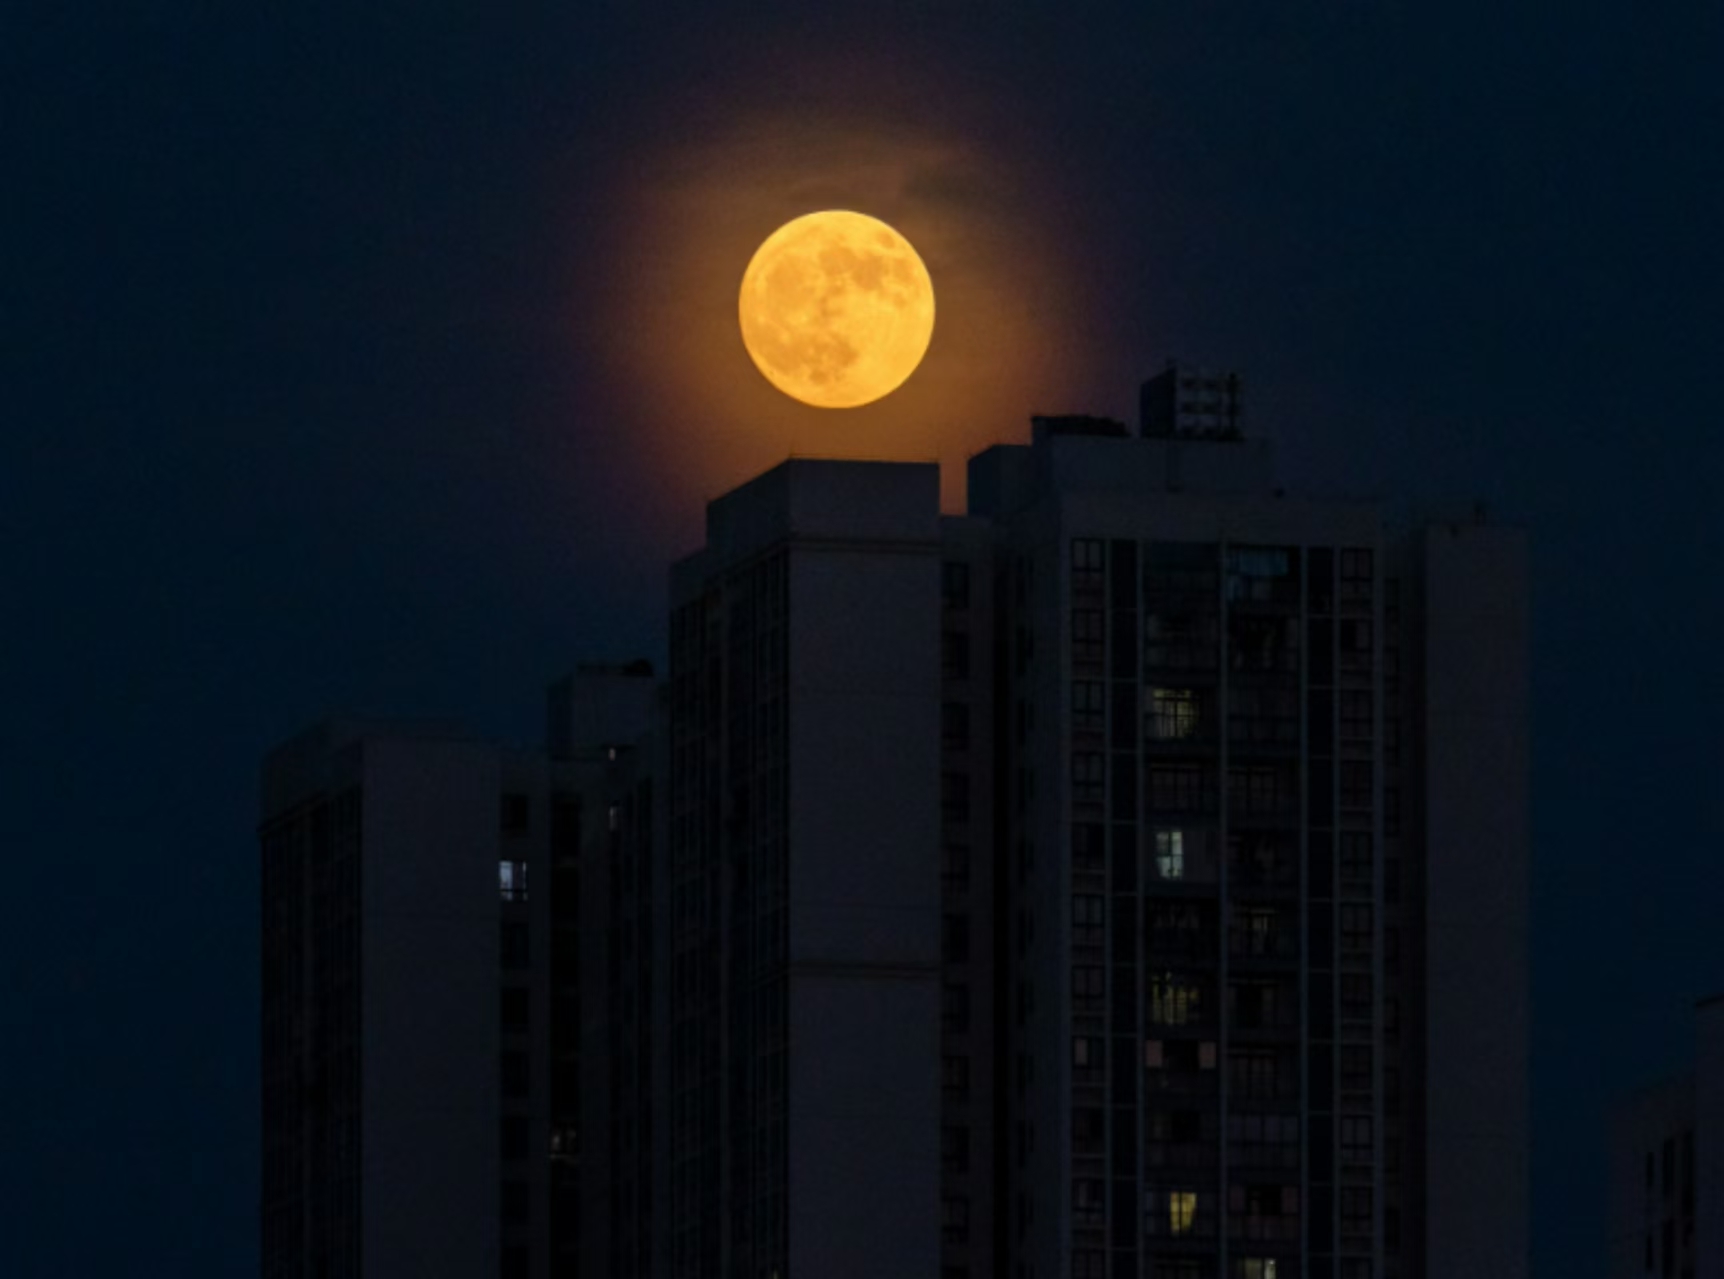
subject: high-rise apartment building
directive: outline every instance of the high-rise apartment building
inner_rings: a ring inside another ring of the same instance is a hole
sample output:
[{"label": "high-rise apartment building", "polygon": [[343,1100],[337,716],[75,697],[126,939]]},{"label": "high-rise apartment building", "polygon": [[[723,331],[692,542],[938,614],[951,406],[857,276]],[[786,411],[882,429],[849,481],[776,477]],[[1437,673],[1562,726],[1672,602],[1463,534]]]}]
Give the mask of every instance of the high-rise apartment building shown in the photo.
[{"label": "high-rise apartment building", "polygon": [[553,1128],[548,1073],[548,904],[550,769],[537,752],[510,750],[452,733],[333,721],[285,744],[265,762],[262,800],[262,1272],[266,1279],[330,1279],[387,1274],[547,1277]]},{"label": "high-rise apartment building", "polygon": [[612,992],[602,984],[583,993],[580,974],[608,970],[581,953],[597,943],[581,930],[582,853],[608,871],[613,842],[627,853],[650,827],[649,801],[631,781],[654,693],[650,667],[586,668],[551,688],[551,754],[479,741],[455,730],[332,720],[284,744],[265,761],[262,798],[262,1274],[268,1279],[308,1279],[392,1275],[541,1279],[580,1272],[583,1251],[609,1247],[614,1226],[594,1214],[595,1239],[581,1239],[582,1158],[601,1187],[626,1186],[608,1149],[582,1151],[584,1086],[611,1098],[613,1080],[582,1083],[584,1026],[610,1059]]},{"label": "high-rise apartment building", "polygon": [[998,1033],[1005,1196],[994,1201],[1000,1252],[1017,1279],[1289,1279],[1518,1275],[1526,1272],[1524,568],[1519,534],[1471,520],[1394,534],[1371,503],[1299,501],[1277,489],[1266,445],[1183,434],[1142,438],[1096,419],[1039,419],[1031,447],[995,447],[971,462],[971,516],[992,526],[996,546],[996,874],[1003,881],[994,968],[1004,996]]},{"label": "high-rise apartment building", "polygon": [[669,1188],[663,1221],[671,1277],[926,1274],[938,1267],[939,849],[939,521],[936,467],[791,461],[711,504],[706,547],[673,569],[665,791],[667,881],[660,899],[668,941],[668,1092],[654,1121],[668,1125]]},{"label": "high-rise apartment building", "polygon": [[[491,1242],[503,1273],[761,1279],[919,1274],[964,1279],[1517,1279],[1527,1266],[1525,565],[1522,535],[1476,516],[1396,528],[1373,502],[1298,499],[1277,486],[1268,445],[1243,438],[1239,379],[1176,366],[1145,385],[1140,429],[1098,418],[1037,418],[1029,446],[997,446],[971,461],[967,514],[941,517],[935,465],[789,460],[710,505],[705,546],[672,569],[669,676],[655,697],[644,671],[591,671],[553,689],[549,744],[525,836],[503,827],[420,848],[444,820],[387,806],[367,836],[378,857],[530,861],[531,1050],[527,1145],[499,1141],[479,1173],[449,1173],[442,1204],[514,1177],[502,1148],[533,1160],[528,1221],[549,1205],[543,1250],[513,1263],[507,1213],[464,1229]],[[275,784],[265,811],[266,866],[307,866],[315,806],[389,791],[361,781]],[[420,1041],[464,1059],[508,1030],[473,1014]],[[337,1019],[356,1043],[396,1030],[384,988]],[[266,1032],[266,1072],[297,1054],[330,1052]],[[304,1134],[311,1111],[266,1089],[283,1130]],[[496,803],[524,787],[476,761]],[[266,1223],[287,1211],[279,1177],[266,1183]],[[394,926],[360,913],[360,952]],[[464,792],[418,785],[430,815]],[[314,749],[320,779],[346,748]],[[429,923],[398,946],[435,944]],[[296,955],[322,944],[300,924]]]}]

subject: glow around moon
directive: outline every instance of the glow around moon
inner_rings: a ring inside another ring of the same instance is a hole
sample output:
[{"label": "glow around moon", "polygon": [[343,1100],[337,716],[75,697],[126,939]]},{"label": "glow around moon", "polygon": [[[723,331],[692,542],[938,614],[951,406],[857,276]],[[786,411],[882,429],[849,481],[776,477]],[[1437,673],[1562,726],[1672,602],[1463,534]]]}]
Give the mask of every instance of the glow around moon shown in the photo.
[{"label": "glow around moon", "polygon": [[807,214],[780,227],[757,250],[745,271],[738,304],[744,345],[761,373],[784,394],[819,408],[849,408],[869,403],[891,393],[915,371],[929,346],[934,322],[934,292],[927,269],[911,244],[888,224],[856,212],[831,210]]}]

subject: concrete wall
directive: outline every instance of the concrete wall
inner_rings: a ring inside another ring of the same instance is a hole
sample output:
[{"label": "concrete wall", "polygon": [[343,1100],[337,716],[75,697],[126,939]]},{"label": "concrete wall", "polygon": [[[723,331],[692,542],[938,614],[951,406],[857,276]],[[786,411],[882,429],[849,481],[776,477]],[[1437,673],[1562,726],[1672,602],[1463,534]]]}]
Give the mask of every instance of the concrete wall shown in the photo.
[{"label": "concrete wall", "polygon": [[499,764],[495,749],[477,743],[373,740],[365,743],[362,892],[362,1253],[365,1272],[456,1279],[498,1272],[498,922]]},{"label": "concrete wall", "polygon": [[789,558],[789,1185],[790,1273],[826,1279],[939,1272],[939,974],[939,563],[937,473],[933,467],[857,468],[855,476],[818,467],[806,492],[799,471],[784,502],[793,524]]},{"label": "concrete wall", "polygon": [[1469,524],[1431,526],[1425,536],[1424,726],[1425,730],[1427,1063],[1425,1182],[1429,1279],[1515,1279],[1528,1273],[1527,905],[1528,891],[1527,571],[1524,536],[1517,530]]}]

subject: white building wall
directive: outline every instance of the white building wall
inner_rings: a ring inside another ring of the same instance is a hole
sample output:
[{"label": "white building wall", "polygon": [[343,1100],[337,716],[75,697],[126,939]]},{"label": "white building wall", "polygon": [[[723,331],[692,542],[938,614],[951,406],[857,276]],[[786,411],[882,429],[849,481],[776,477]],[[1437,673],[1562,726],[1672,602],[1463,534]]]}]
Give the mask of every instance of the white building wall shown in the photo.
[{"label": "white building wall", "polygon": [[789,1253],[791,1274],[833,1277],[937,1273],[939,1257],[939,565],[937,475],[933,468],[907,467],[850,476],[818,467],[791,474],[793,524],[789,569]]},{"label": "white building wall", "polygon": [[494,747],[456,741],[365,741],[361,908],[362,1034],[362,1259],[365,1272],[456,1279],[498,1273],[498,955],[499,763]]},{"label": "white building wall", "polygon": [[1527,569],[1524,535],[1514,529],[1476,524],[1440,524],[1425,536],[1424,653],[1427,1040],[1425,1177],[1428,1279],[1515,1279],[1528,1273],[1527,917],[1528,911]]}]

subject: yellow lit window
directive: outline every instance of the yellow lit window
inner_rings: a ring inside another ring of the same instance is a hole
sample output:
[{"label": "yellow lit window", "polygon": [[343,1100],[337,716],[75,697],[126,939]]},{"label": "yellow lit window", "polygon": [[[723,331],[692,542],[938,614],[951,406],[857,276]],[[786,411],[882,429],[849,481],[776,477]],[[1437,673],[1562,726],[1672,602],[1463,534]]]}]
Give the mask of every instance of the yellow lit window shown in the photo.
[{"label": "yellow lit window", "polygon": [[1196,1207],[1196,1193],[1187,1191],[1174,1191],[1169,1194],[1169,1220],[1170,1234],[1177,1236],[1188,1234],[1192,1230]]},{"label": "yellow lit window", "polygon": [[1192,689],[1155,687],[1150,690],[1149,736],[1152,740],[1169,741],[1190,739],[1196,735],[1199,721],[1199,705],[1196,693]]}]

